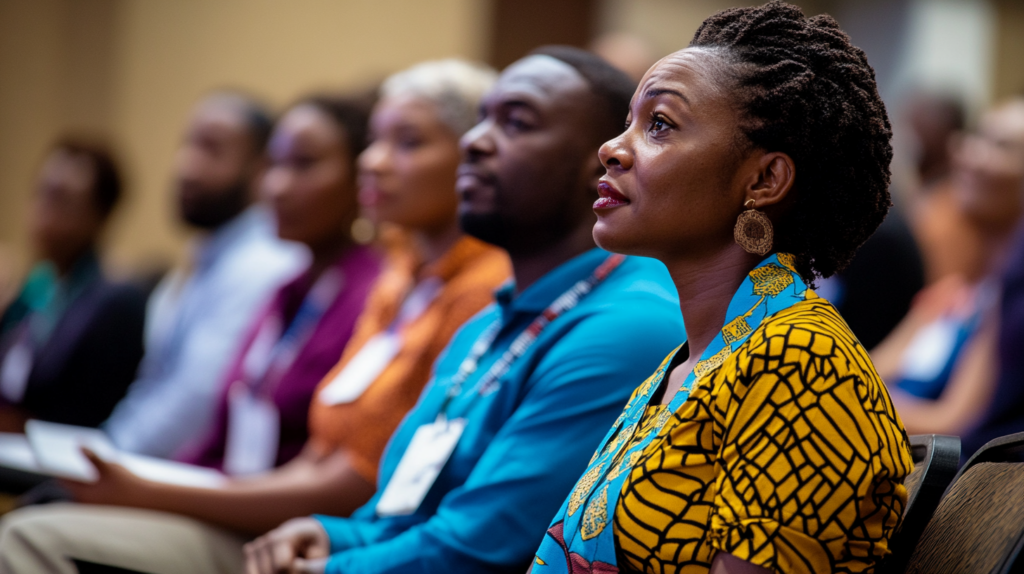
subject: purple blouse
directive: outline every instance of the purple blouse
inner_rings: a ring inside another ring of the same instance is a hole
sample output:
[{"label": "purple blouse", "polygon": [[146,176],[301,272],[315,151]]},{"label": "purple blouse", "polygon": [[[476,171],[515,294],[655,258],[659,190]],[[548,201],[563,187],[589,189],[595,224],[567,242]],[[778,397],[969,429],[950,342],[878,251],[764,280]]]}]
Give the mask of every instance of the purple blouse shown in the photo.
[{"label": "purple blouse", "polygon": [[[334,264],[333,270],[340,273],[341,285],[332,301],[320,317],[292,361],[268,391],[280,414],[280,436],[276,465],[284,464],[300,452],[308,436],[308,412],[313,393],[319,382],[339,360],[381,268],[380,257],[369,247],[357,246],[346,251]],[[308,270],[283,286],[253,324],[223,383],[212,432],[203,440],[183,449],[174,457],[180,461],[219,469],[223,468],[228,429],[228,393],[232,384],[243,377],[245,359],[250,348],[256,343],[263,325],[270,317],[281,317],[285,325],[292,322],[315,282]]]}]

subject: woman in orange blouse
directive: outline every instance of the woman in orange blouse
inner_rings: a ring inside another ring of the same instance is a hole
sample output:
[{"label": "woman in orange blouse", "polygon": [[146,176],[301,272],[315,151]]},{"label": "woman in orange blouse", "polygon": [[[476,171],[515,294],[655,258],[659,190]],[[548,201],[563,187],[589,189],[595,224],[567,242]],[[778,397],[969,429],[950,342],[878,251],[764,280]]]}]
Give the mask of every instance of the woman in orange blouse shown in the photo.
[{"label": "woman in orange blouse", "polygon": [[[155,572],[174,564],[189,572],[242,571],[242,545],[248,535],[261,533],[290,518],[315,513],[345,516],[369,499],[375,490],[376,464],[392,431],[416,400],[429,377],[432,363],[461,324],[489,304],[493,291],[511,275],[506,253],[463,235],[457,224],[456,169],[460,160],[459,137],[476,122],[478,102],[496,77],[490,69],[449,59],[419,65],[388,78],[370,122],[371,144],[360,158],[360,199],[374,218],[399,228],[400,237],[339,364],[322,382],[311,408],[311,440],[296,458],[272,472],[252,478],[230,480],[225,486],[213,489],[173,486],[144,480],[115,464],[94,460],[101,478],[95,484],[72,484],[77,501],[152,509],[125,511],[108,506],[50,505],[36,509],[17,526],[29,537],[47,546],[45,556],[66,556],[87,549],[104,563]],[[47,530],[65,529],[60,536],[34,536],[25,530],[39,526]],[[159,549],[146,546],[149,540],[160,540]]]}]

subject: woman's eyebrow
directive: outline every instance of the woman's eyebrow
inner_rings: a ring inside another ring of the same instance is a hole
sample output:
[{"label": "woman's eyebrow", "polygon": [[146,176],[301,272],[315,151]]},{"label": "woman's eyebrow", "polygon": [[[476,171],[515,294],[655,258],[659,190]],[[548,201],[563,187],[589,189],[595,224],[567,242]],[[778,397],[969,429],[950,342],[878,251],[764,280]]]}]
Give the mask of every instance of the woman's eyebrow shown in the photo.
[{"label": "woman's eyebrow", "polygon": [[651,99],[661,95],[673,95],[679,98],[689,106],[690,103],[687,97],[677,90],[666,88],[651,88],[645,92],[644,97],[646,99]]}]

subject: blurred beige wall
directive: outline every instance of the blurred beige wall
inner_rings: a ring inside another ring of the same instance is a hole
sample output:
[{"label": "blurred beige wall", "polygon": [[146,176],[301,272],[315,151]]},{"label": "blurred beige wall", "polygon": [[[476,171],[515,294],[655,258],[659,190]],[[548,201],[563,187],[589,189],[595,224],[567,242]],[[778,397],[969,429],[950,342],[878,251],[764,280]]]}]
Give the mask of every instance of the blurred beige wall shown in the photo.
[{"label": "blurred beige wall", "polygon": [[110,259],[116,269],[138,269],[180,257],[186,233],[175,223],[169,195],[169,175],[174,152],[190,107],[205,91],[223,86],[246,88],[280,106],[310,90],[361,85],[423,59],[457,56],[484,59],[489,2],[478,0],[187,0],[161,1],[109,0],[0,0],[0,247],[14,253],[21,269],[27,261],[24,216],[34,173],[49,142],[66,131],[109,134],[128,171],[130,195],[115,219],[108,242]]}]

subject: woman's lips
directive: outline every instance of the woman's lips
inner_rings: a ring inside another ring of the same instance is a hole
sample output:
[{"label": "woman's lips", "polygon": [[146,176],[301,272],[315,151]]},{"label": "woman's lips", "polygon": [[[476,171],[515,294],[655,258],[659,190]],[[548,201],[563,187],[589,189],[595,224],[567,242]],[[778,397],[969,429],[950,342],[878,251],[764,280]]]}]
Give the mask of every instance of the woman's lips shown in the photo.
[{"label": "woman's lips", "polygon": [[593,209],[610,209],[630,204],[630,201],[610,184],[602,180],[598,185],[598,193],[600,197],[593,205]]}]

